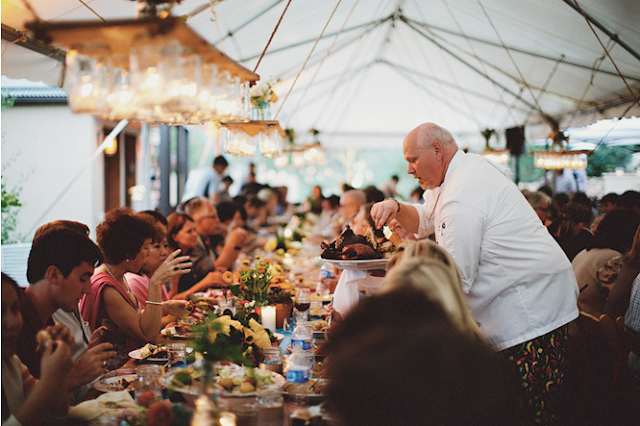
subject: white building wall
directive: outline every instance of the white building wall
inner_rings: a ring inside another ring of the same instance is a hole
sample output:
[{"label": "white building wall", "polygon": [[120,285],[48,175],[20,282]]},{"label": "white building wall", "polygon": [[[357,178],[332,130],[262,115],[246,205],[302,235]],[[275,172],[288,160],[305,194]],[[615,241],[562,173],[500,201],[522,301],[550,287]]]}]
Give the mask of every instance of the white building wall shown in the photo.
[{"label": "white building wall", "polygon": [[[90,161],[98,145],[99,125],[96,119],[88,115],[73,114],[66,105],[28,106],[17,105],[10,108],[2,113],[2,178],[7,188],[13,188],[22,179],[22,191],[19,198],[23,205],[18,215],[17,232],[27,241],[31,240],[36,229],[42,224],[59,219],[75,220],[87,224],[95,237],[95,227],[102,217],[104,208],[104,185],[102,156],[97,156],[96,160]],[[5,164],[11,157],[15,160],[5,168]]]}]

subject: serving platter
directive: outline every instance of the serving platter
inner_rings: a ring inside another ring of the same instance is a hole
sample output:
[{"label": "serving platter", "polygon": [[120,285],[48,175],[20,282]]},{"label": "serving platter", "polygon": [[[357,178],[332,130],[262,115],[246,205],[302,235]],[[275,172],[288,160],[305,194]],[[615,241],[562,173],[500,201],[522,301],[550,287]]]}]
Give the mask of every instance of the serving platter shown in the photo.
[{"label": "serving platter", "polygon": [[386,270],[389,260],[390,259],[376,259],[354,260],[325,259],[324,259],[322,260],[333,265],[340,269],[363,270],[365,271],[382,269]]},{"label": "serving platter", "polygon": [[[161,385],[175,392],[193,396],[201,394],[201,385],[199,379],[194,380],[191,384],[182,386],[176,386],[172,384],[173,374],[169,374],[158,379]],[[221,374],[228,378],[237,379],[239,385],[241,380],[245,379],[245,367],[239,366],[235,364],[229,364],[218,371],[213,380],[214,385],[219,386],[218,383],[221,378]],[[256,369],[256,374],[265,375],[269,375],[271,382],[282,388],[286,382],[286,380],[282,375],[275,372]],[[237,398],[252,397],[256,397],[256,391],[241,393],[236,385],[232,390],[227,390],[224,397],[232,397]]]}]

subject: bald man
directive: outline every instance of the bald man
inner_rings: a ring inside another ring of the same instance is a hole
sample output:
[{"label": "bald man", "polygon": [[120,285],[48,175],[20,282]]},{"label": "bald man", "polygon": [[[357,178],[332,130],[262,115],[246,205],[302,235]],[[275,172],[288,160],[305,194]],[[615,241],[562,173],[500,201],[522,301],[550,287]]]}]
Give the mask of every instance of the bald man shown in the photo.
[{"label": "bald man", "polygon": [[517,187],[499,166],[476,154],[466,154],[460,150],[451,134],[436,124],[425,123],[412,130],[403,141],[403,153],[408,164],[407,173],[413,176],[425,191],[425,203],[421,205],[388,200],[375,204],[372,209],[372,216],[378,228],[395,219],[405,229],[423,238],[434,232],[437,242],[450,252],[459,267],[463,280],[463,289],[474,317],[485,337],[495,350],[503,352],[526,385],[521,387],[523,394],[522,424],[533,424],[536,418],[543,424],[554,424],[557,411],[558,391],[563,382],[564,364],[568,324],[578,316],[577,304],[578,288],[569,261]]}]

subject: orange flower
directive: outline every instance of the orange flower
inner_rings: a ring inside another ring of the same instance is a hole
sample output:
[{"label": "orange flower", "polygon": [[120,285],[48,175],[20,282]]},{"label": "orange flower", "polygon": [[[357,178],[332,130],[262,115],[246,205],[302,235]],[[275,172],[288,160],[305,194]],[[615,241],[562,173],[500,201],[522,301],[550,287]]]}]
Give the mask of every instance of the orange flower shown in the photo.
[{"label": "orange flower", "polygon": [[222,275],[223,281],[228,284],[232,283],[234,280],[234,276],[233,272],[229,271],[225,271]]},{"label": "orange flower", "polygon": [[265,273],[266,269],[266,267],[261,265],[257,267],[257,271],[261,274]]},{"label": "orange flower", "polygon": [[147,420],[146,424],[149,426],[171,426],[174,417],[170,402],[166,401],[161,402],[152,403],[146,411]]}]

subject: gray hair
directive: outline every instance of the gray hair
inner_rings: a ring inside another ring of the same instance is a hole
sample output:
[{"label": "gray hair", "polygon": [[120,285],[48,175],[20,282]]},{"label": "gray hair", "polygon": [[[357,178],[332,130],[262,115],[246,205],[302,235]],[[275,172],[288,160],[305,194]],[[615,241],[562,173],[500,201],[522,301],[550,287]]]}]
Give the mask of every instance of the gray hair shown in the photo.
[{"label": "gray hair", "polygon": [[548,195],[541,191],[537,191],[533,192],[526,192],[528,193],[523,192],[523,194],[529,203],[534,209],[540,207],[545,201],[547,205],[551,205],[552,199]]}]

